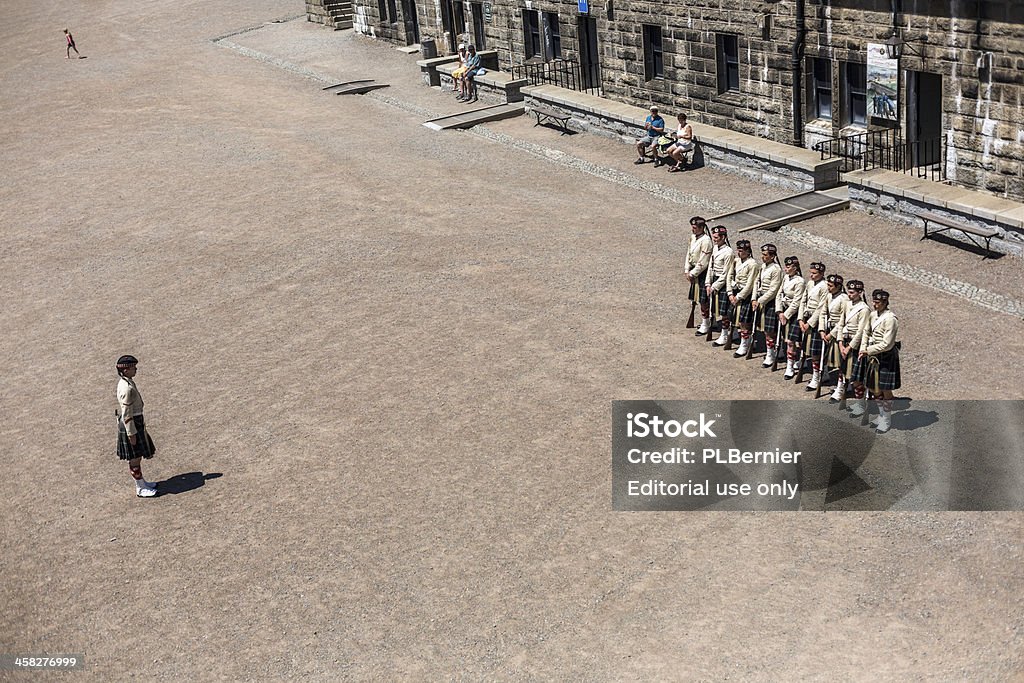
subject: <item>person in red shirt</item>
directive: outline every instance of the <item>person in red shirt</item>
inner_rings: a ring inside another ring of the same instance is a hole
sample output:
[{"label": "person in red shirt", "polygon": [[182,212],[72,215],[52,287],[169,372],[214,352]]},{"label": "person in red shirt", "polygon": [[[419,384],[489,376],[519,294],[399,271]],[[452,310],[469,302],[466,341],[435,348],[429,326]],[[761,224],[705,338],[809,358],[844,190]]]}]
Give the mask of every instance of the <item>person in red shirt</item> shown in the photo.
[{"label": "person in red shirt", "polygon": [[76,47],[74,39],[68,28],[63,29],[66,39],[67,47],[66,51],[67,53],[67,58],[70,59],[70,52],[74,50],[79,59],[81,56]]}]

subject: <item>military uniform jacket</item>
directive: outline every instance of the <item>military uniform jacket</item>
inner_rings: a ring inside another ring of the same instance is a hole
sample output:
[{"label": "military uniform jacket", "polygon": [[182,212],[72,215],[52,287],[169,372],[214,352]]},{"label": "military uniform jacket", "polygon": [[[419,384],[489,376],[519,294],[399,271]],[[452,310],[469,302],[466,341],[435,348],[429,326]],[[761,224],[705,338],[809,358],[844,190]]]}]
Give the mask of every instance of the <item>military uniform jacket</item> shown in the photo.
[{"label": "military uniform jacket", "polygon": [[775,300],[781,286],[783,277],[782,268],[775,262],[762,265],[757,275],[754,295],[760,306],[764,306],[769,302]]},{"label": "military uniform jacket", "polygon": [[800,307],[802,301],[805,288],[805,282],[803,278],[797,274],[793,276],[784,276],[783,280],[777,295],[775,304],[776,312],[784,315],[787,320],[791,320],[797,313]]},{"label": "military uniform jacket", "polygon": [[715,291],[721,291],[726,284],[727,275],[734,259],[734,254],[732,248],[726,244],[713,247],[710,264],[706,272],[706,285],[711,287]]},{"label": "military uniform jacket", "polygon": [[688,274],[694,277],[699,277],[707,268],[711,257],[713,244],[710,237],[706,234],[695,236],[691,234],[690,243],[688,251]]},{"label": "military uniform jacket", "polygon": [[130,437],[138,432],[133,418],[143,414],[143,400],[133,380],[122,376],[117,385],[116,394],[120,418],[125,424],[126,432]]},{"label": "military uniform jacket", "polygon": [[[818,329],[825,330],[836,329],[836,325],[840,324],[844,313],[849,304],[849,300],[846,293],[842,292],[835,296],[830,293],[826,295],[825,309],[827,312],[827,320],[819,319],[820,324]],[[830,335],[829,338],[833,338],[836,335]]]},{"label": "military uniform jacket", "polygon": [[842,325],[842,335],[850,339],[850,347],[855,350],[860,347],[861,338],[867,326],[868,316],[870,310],[868,305],[862,300],[854,303],[847,298],[847,304],[843,314]]},{"label": "military uniform jacket", "polygon": [[861,338],[860,349],[870,355],[877,355],[888,351],[894,347],[898,330],[898,321],[895,315],[887,309],[880,314],[872,310],[867,317],[867,322]]},{"label": "military uniform jacket", "polygon": [[745,301],[751,297],[758,269],[757,263],[753,258],[749,258],[744,261],[737,258],[733,259],[732,266],[728,272],[726,285],[729,292],[734,293],[738,300]]},{"label": "military uniform jacket", "polygon": [[804,294],[800,306],[800,318],[811,326],[817,328],[821,314],[825,309],[828,293],[826,281],[823,279],[813,284],[809,282],[805,287]]}]

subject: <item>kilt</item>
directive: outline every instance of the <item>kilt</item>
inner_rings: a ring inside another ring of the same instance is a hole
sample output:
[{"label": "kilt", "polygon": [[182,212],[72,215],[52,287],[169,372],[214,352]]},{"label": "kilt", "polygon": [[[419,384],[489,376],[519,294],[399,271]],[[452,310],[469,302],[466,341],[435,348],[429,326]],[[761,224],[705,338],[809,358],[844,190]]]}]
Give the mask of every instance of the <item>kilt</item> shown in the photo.
[{"label": "kilt", "polygon": [[688,300],[693,301],[698,301],[702,308],[706,308],[708,304],[708,296],[702,281],[704,273],[703,273],[691,281],[688,296]]},{"label": "kilt", "polygon": [[117,454],[120,460],[129,460],[137,458],[151,459],[156,452],[156,448],[151,438],[146,430],[143,415],[134,417],[134,423],[137,428],[136,445],[132,445],[129,440],[124,423],[119,416],[117,417],[118,427]]},{"label": "kilt", "polygon": [[[843,377],[851,377],[854,363],[858,352],[853,349],[847,357],[843,358],[837,341],[833,340],[830,350],[827,355],[827,368],[837,368]],[[850,337],[844,337],[842,343],[849,346],[850,341]]]},{"label": "kilt", "polygon": [[741,324],[749,326],[753,323],[754,317],[754,312],[751,306],[750,298],[743,300],[738,300],[738,302],[733,308],[733,322],[736,324]]},{"label": "kilt", "polygon": [[811,326],[805,336],[805,344],[804,348],[805,354],[809,356],[814,361],[820,360],[821,355],[824,342],[821,337],[819,329]]},{"label": "kilt", "polygon": [[898,348],[894,348],[875,356],[868,356],[862,359],[858,357],[853,367],[852,380],[866,385],[869,391],[876,393],[895,390],[901,388],[901,379]]},{"label": "kilt", "polygon": [[792,318],[788,324],[788,330],[787,341],[793,342],[798,349],[802,348],[803,338],[803,333],[799,324],[799,318]]},{"label": "kilt", "polygon": [[766,340],[770,340],[774,345],[779,327],[779,323],[776,311],[772,301],[758,308],[760,313],[759,324],[765,335]]},{"label": "kilt", "polygon": [[723,289],[717,292],[717,312],[719,317],[726,320],[730,319],[732,310],[732,305],[728,298],[730,293],[724,286]]}]

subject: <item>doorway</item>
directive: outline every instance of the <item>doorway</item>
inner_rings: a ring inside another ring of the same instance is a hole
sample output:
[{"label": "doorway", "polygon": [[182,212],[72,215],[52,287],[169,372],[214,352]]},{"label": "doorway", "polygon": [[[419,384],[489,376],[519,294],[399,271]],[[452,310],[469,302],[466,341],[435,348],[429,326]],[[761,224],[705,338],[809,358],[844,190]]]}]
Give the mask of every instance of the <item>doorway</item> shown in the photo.
[{"label": "doorway", "polygon": [[442,20],[442,28],[448,35],[447,46],[450,54],[455,54],[459,43],[464,41],[462,40],[466,24],[465,20],[464,7],[462,0],[442,0],[441,4]]},{"label": "doorway", "polygon": [[906,132],[911,154],[909,160],[913,167],[928,166],[941,162],[942,114],[942,79],[941,75],[924,72],[908,72],[907,89],[907,127]]},{"label": "doorway", "polygon": [[582,82],[585,90],[599,90],[601,81],[596,18],[581,16],[578,21],[579,48]]},{"label": "doorway", "polygon": [[407,45],[419,44],[420,40],[420,35],[415,0],[402,0],[402,10],[405,28],[405,37]]},{"label": "doorway", "polygon": [[479,51],[486,49],[485,39],[484,20],[483,3],[479,2],[475,2],[471,4],[471,12],[473,25],[475,48]]}]

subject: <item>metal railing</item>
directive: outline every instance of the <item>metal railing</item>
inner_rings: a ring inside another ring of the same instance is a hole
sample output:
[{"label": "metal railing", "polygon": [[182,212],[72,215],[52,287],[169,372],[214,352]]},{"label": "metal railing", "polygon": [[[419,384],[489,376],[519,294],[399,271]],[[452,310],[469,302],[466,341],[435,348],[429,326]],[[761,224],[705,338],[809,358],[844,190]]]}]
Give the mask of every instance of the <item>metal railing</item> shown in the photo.
[{"label": "metal railing", "polygon": [[599,64],[591,64],[584,67],[577,61],[559,59],[548,62],[528,63],[511,67],[511,73],[514,79],[527,79],[531,85],[540,85],[547,84],[579,92],[597,95],[601,94],[600,87],[601,81]]},{"label": "metal railing", "polygon": [[899,172],[938,182],[946,180],[945,156],[945,141],[941,138],[909,142],[904,141],[897,129],[884,129],[843,137],[832,138],[815,144],[812,149],[821,153],[822,160],[841,159],[840,172],[879,168]]}]

